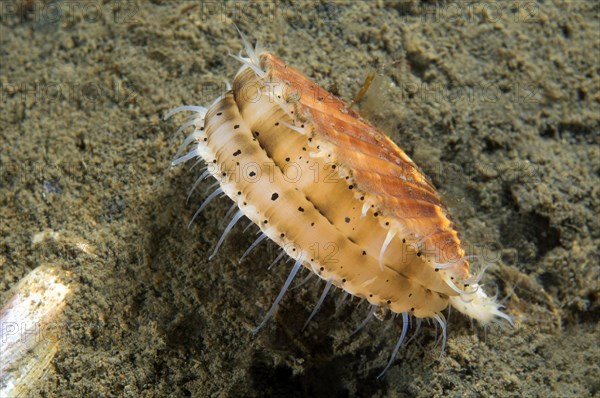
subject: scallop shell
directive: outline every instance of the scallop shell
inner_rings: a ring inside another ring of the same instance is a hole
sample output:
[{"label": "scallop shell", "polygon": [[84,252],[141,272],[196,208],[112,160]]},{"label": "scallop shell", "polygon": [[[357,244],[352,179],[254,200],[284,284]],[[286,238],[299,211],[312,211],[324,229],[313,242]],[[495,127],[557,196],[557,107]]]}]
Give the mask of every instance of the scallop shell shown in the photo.
[{"label": "scallop shell", "polygon": [[[261,325],[270,317],[301,265],[328,282],[310,321],[332,285],[371,302],[372,309],[386,308],[404,317],[402,335],[394,353],[406,335],[407,317],[432,318],[442,326],[445,341],[445,320],[441,312],[450,304],[463,313],[484,323],[500,318],[509,319],[478,285],[479,277],[470,276],[469,262],[448,211],[430,180],[396,144],[346,104],[271,53],[252,48],[245,39],[247,57],[235,56],[243,64],[233,80],[233,88],[215,100],[208,109],[191,105],[175,108],[167,116],[182,110],[195,111],[190,121],[181,127],[196,127],[180,148],[173,165],[198,157],[206,162],[207,170],[199,179],[211,175],[219,181],[219,187],[207,200],[225,192],[240,208],[224,231],[213,255],[238,220],[245,215],[261,229],[262,234],[251,248],[267,237],[278,244],[296,262],[278,297]],[[191,143],[194,148],[182,157],[181,152]]]}]

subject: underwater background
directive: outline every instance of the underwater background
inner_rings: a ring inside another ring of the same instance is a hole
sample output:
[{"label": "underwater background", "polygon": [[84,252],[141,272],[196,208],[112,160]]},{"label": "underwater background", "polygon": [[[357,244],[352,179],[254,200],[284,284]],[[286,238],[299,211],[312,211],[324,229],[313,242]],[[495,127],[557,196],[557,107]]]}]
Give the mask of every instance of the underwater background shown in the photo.
[{"label": "underwater background", "polygon": [[[20,389],[25,396],[110,396],[461,397],[592,397],[600,392],[600,28],[600,7],[596,1],[473,1],[273,2],[75,1],[53,2],[22,0],[0,2],[0,204],[0,299],[3,306],[15,294],[18,281],[42,264],[58,270],[70,291],[64,307],[51,321],[52,354]],[[207,260],[224,227],[223,220],[231,204],[227,199],[215,201],[187,228],[191,218],[212,182],[203,182],[186,203],[187,193],[200,172],[187,166],[167,169],[185,133],[174,134],[185,118],[161,119],[169,109],[183,104],[208,105],[225,90],[240,64],[227,53],[237,54],[244,46],[234,26],[330,91],[350,103],[371,71],[376,77],[357,109],[396,142],[430,176],[452,212],[466,246],[489,266],[483,282],[489,295],[496,293],[515,323],[480,327],[455,311],[449,318],[447,347],[442,355],[433,324],[424,324],[417,336],[403,349],[383,379],[377,380],[400,333],[399,320],[373,320],[355,335],[348,337],[367,315],[368,306],[349,300],[336,307],[340,292],[333,292],[306,330],[301,328],[319,297],[322,285],[312,281],[286,294],[277,313],[257,335],[253,332],[282,286],[291,264],[283,263],[266,270],[278,253],[275,243],[263,243],[238,265],[238,259],[256,237],[238,225],[212,261]]]}]

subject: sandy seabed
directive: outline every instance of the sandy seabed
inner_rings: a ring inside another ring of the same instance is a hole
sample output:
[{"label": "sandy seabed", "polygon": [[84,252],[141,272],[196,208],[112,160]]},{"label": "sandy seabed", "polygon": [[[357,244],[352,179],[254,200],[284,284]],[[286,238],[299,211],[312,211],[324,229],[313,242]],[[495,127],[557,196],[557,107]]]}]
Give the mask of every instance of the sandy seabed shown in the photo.
[{"label": "sandy seabed", "polygon": [[[42,263],[61,270],[71,291],[61,315],[53,321],[60,331],[57,351],[43,375],[29,386],[29,396],[60,397],[130,396],[441,397],[587,397],[600,395],[600,216],[600,7],[593,1],[444,2],[424,1],[243,3],[138,1],[49,3],[24,0],[0,3],[0,130],[3,138],[0,154],[0,288],[2,303],[9,299],[11,287]],[[324,285],[312,282],[287,294],[275,317],[257,334],[252,333],[284,282],[290,264],[266,269],[279,252],[273,243],[264,243],[239,265],[237,260],[256,236],[237,227],[212,262],[207,259],[222,231],[229,200],[214,201],[189,229],[188,223],[211,183],[202,184],[186,204],[187,191],[198,175],[184,166],[164,172],[184,135],[173,136],[183,117],[163,122],[165,111],[182,104],[208,105],[226,86],[240,65],[227,52],[237,53],[243,46],[233,24],[330,91],[349,102],[372,70],[377,76],[366,98],[359,104],[361,113],[387,133],[430,175],[455,217],[466,245],[486,254],[490,266],[484,280],[489,294],[496,289],[517,326],[494,326],[484,330],[455,312],[450,318],[446,351],[441,356],[433,326],[424,326],[418,336],[402,350],[383,380],[377,379],[400,332],[398,321],[373,321],[351,338],[347,338],[366,315],[367,307],[354,300],[335,307],[339,292],[333,292],[307,330],[301,330]]]}]

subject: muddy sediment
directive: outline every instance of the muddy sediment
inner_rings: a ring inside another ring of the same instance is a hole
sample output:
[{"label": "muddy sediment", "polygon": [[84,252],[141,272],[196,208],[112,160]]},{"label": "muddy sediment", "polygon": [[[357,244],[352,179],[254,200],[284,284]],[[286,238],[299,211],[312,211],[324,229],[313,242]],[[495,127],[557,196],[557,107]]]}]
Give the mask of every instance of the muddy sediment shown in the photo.
[{"label": "muddy sediment", "polygon": [[[3,8],[0,29],[0,129],[2,136],[0,187],[1,214],[0,301],[6,302],[11,288],[41,263],[64,269],[71,292],[57,324],[63,325],[59,346],[43,377],[32,387],[31,396],[500,396],[593,396],[599,394],[600,242],[600,91],[598,7],[592,2],[524,2],[517,5],[427,2],[245,4],[138,2],[71,4],[20,1]],[[252,333],[278,292],[289,270],[289,263],[266,269],[279,252],[273,243],[260,244],[240,265],[237,260],[256,237],[239,225],[211,262],[207,258],[224,228],[223,219],[231,203],[224,199],[212,203],[188,229],[188,223],[211,183],[201,184],[186,204],[187,192],[199,174],[185,166],[164,172],[184,135],[173,136],[183,118],[162,121],[167,110],[182,104],[208,105],[225,87],[240,65],[227,54],[243,49],[234,25],[341,98],[351,102],[370,70],[377,74],[370,90],[359,104],[361,112],[384,131],[430,176],[450,207],[468,248],[489,262],[484,288],[501,299],[517,325],[480,328],[454,311],[450,318],[446,351],[441,357],[433,325],[423,327],[419,335],[403,349],[383,380],[376,379],[400,333],[398,322],[374,320],[352,338],[347,337],[367,315],[367,306],[351,300],[336,308],[339,292],[333,293],[305,331],[301,329],[324,286],[312,282],[287,294],[276,316],[257,334]]]}]

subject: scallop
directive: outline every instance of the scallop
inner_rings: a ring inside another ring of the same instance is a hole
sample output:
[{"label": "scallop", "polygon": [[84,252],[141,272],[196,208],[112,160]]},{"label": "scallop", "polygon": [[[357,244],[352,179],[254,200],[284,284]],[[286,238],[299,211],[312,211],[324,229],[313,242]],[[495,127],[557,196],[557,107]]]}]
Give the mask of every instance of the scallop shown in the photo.
[{"label": "scallop", "polygon": [[198,180],[213,176],[220,185],[200,207],[196,215],[215,197],[223,193],[235,202],[237,210],[218,242],[212,257],[238,220],[245,216],[260,228],[262,233],[250,249],[267,238],[277,243],[295,262],[281,291],[259,327],[269,319],[300,268],[304,267],[326,281],[326,287],[309,320],[314,316],[330,288],[334,286],[369,302],[372,314],[381,307],[403,316],[403,330],[393,353],[392,360],[406,336],[409,317],[434,319],[441,327],[445,344],[446,321],[441,311],[450,306],[484,324],[502,318],[510,321],[510,317],[500,311],[500,306],[479,287],[480,275],[471,275],[469,260],[448,210],[430,180],[394,142],[341,100],[271,53],[250,46],[243,35],[247,56],[233,56],[243,64],[233,79],[232,88],[214,101],[209,107],[184,106],[173,109],[166,117],[181,111],[193,111],[193,116],[181,128],[195,128],[179,149],[172,165],[194,159],[204,161],[208,167]]}]

